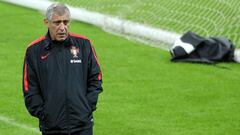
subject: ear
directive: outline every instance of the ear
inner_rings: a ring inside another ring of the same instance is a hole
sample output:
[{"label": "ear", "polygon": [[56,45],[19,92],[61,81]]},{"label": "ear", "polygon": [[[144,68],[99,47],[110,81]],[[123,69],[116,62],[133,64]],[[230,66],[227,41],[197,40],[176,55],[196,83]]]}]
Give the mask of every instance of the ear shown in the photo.
[{"label": "ear", "polygon": [[47,28],[49,25],[49,20],[45,19],[44,18],[44,23]]}]

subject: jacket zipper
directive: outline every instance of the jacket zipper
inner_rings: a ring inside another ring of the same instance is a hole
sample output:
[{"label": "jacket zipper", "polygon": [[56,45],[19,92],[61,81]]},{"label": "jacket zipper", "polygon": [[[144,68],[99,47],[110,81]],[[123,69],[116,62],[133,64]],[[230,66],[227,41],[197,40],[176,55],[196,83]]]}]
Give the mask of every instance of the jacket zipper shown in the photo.
[{"label": "jacket zipper", "polygon": [[[58,62],[60,71],[64,77],[69,77],[67,76],[67,72],[66,72],[67,70],[63,70],[63,68],[66,69],[66,65],[65,61],[66,62],[63,56],[65,56],[64,51],[64,49],[65,51],[64,46],[60,46],[62,47],[59,47],[59,54],[58,59],[59,57]],[[68,84],[65,84],[64,90],[65,92],[65,102],[67,117],[67,131],[68,133],[66,134],[71,135],[70,128],[70,118],[69,109],[69,105],[68,101],[69,103],[68,94],[66,87]]]},{"label": "jacket zipper", "polygon": [[[67,89],[66,88],[64,89],[65,91],[65,99],[66,105],[67,119],[67,127],[68,135],[71,135],[70,128],[70,117],[69,108],[70,110],[69,105],[69,101],[68,97],[69,97]],[[62,61],[64,66],[63,66],[65,70],[63,72],[64,74],[65,72],[64,77],[66,77],[68,81],[68,74],[67,63],[65,62],[68,62],[64,59],[67,57],[62,57]],[[66,50],[66,48],[64,48],[62,52],[64,54],[60,56],[66,56],[66,52],[65,54]],[[69,85],[68,84],[68,82],[67,84],[66,82],[65,87]]]},{"label": "jacket zipper", "polygon": [[[70,131],[70,127],[69,122],[70,124],[69,120],[70,122],[69,109],[68,100],[67,96],[66,94],[66,99],[65,98],[66,102],[65,100],[66,104],[67,120],[67,127],[68,135],[71,135]],[[67,94],[67,92],[65,89],[65,93]]]}]

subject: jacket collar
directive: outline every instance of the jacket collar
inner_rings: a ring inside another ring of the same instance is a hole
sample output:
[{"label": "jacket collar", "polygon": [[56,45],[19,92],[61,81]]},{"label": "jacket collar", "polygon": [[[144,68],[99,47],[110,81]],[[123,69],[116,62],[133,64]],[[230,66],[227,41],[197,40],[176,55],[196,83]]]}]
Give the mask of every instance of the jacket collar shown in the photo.
[{"label": "jacket collar", "polygon": [[57,46],[63,46],[68,47],[74,44],[73,43],[73,42],[69,34],[68,33],[68,37],[63,41],[55,41],[51,39],[49,31],[48,31],[45,36],[46,37],[45,40],[46,38],[45,42],[46,44],[45,45],[45,49],[49,50],[54,47]]}]

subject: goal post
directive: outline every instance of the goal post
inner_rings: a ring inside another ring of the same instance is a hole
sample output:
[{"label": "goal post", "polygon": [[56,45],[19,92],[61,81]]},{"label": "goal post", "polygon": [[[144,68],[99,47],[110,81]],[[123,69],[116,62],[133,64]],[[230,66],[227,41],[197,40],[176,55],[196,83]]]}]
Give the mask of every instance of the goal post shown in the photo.
[{"label": "goal post", "polygon": [[192,31],[200,35],[205,37],[218,36],[223,36],[233,41],[233,43],[240,47],[240,22],[239,24],[240,12],[239,8],[240,6],[240,0],[175,0],[144,0],[146,1],[138,0],[74,0],[50,0],[53,1],[63,2],[76,7],[84,8],[88,10],[102,13],[121,18],[122,19],[129,20],[143,24],[148,27],[160,29],[166,31],[173,33],[178,33],[182,34],[188,31]]},{"label": "goal post", "polygon": [[192,31],[204,37],[219,36],[223,36],[231,40],[238,47],[240,47],[240,25],[239,20],[240,16],[240,12],[239,8],[240,4],[240,0],[203,0],[199,1],[187,0],[147,0],[149,1],[131,0],[88,0],[5,0],[5,1],[32,8],[45,11],[48,5],[54,2],[62,2],[69,5],[73,19],[92,24],[102,28],[107,31],[129,38],[133,38],[146,43],[149,45],[154,45],[165,49],[169,49],[177,37],[188,31]]},{"label": "goal post", "polygon": [[[108,15],[100,13],[87,10],[86,9],[69,6],[68,6],[70,10],[72,19],[74,19],[83,22],[95,25],[102,28],[107,31],[108,31],[125,36],[129,38],[133,38],[137,40],[141,41],[145,43],[149,43],[156,47],[159,47],[168,50],[170,46],[174,43],[175,39],[179,37],[180,35],[176,33],[149,26],[135,22],[127,20],[122,19]],[[53,1],[43,0],[5,0],[5,2],[7,2],[34,9],[38,10],[43,11],[45,12],[48,6],[53,3]]]}]

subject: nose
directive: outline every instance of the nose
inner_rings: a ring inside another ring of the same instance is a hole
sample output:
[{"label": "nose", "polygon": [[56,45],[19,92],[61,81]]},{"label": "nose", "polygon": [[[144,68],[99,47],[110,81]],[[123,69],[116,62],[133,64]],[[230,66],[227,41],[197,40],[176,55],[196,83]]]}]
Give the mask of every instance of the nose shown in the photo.
[{"label": "nose", "polygon": [[62,21],[59,26],[59,29],[63,31],[65,29],[65,25]]}]

